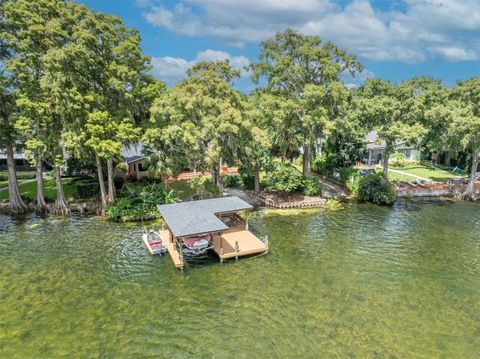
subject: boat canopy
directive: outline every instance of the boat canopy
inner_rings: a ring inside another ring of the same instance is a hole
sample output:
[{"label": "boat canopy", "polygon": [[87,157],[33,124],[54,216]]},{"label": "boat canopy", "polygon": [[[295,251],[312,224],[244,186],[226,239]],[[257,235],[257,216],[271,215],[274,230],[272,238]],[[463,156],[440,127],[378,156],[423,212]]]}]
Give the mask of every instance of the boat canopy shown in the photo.
[{"label": "boat canopy", "polygon": [[218,233],[226,231],[229,228],[216,216],[221,214],[232,213],[244,210],[252,210],[253,206],[235,196],[210,199],[184,202],[172,204],[156,205],[159,211],[173,235],[177,238],[209,233]]}]

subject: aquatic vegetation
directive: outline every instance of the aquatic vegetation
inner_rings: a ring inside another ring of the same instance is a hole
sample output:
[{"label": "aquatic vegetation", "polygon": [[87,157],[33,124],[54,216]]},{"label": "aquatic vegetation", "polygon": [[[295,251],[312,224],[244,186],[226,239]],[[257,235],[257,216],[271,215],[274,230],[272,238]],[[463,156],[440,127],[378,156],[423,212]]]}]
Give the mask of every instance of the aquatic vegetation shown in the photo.
[{"label": "aquatic vegetation", "polygon": [[344,209],[346,207],[341,202],[335,199],[328,199],[324,205],[323,207],[328,210],[331,211],[339,211]]}]

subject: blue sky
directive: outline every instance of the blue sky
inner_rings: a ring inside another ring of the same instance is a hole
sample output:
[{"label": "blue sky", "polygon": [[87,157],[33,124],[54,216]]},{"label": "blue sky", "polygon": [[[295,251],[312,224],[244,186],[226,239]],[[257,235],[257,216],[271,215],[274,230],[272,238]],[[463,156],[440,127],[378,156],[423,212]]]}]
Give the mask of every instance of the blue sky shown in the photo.
[{"label": "blue sky", "polygon": [[[137,28],[142,36],[142,47],[145,54],[152,56],[153,74],[170,86],[183,77],[186,69],[197,61],[229,58],[233,65],[239,69],[257,58],[261,41],[288,27],[294,28],[306,34],[318,35],[357,55],[366,68],[366,72],[356,79],[345,79],[350,85],[359,85],[364,78],[371,76],[397,81],[420,75],[429,75],[443,80],[445,84],[452,85],[458,79],[466,79],[480,74],[480,0],[259,0],[78,0],[94,10],[122,17],[127,26]],[[247,72],[242,71],[242,77],[236,86],[246,92],[254,87]]]}]

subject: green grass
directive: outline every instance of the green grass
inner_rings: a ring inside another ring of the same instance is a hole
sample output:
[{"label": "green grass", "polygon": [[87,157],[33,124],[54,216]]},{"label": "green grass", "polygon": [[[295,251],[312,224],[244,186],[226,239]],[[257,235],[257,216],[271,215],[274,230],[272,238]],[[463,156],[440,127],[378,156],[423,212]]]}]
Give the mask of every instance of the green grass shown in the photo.
[{"label": "green grass", "polygon": [[[177,192],[178,196],[181,200],[189,200],[197,194],[195,189],[192,186],[191,180],[178,180],[176,181],[169,182],[169,188]],[[214,193],[218,192],[216,186],[211,182],[206,182],[206,190],[209,192]]]},{"label": "green grass", "polygon": [[[17,171],[16,173],[18,181],[19,180],[30,179],[34,179],[36,175],[36,172],[34,171]],[[6,171],[0,171],[0,179],[1,181],[9,179],[8,178],[8,172]]]},{"label": "green grass", "polygon": [[444,181],[448,181],[449,179],[458,178],[455,175],[439,169],[435,168],[436,167],[430,168],[425,166],[419,165],[408,166],[403,168],[399,168],[391,167],[396,170],[397,170],[432,180],[441,182]]},{"label": "green grass", "polygon": [[9,186],[8,185],[8,181],[0,181],[0,188],[5,187]]},{"label": "green grass", "polygon": [[[388,176],[390,181],[396,181],[407,182],[416,181],[416,178],[409,176],[397,173],[392,172],[390,171]],[[376,169],[377,174],[378,173],[382,173],[384,171],[380,169]]]},{"label": "green grass", "polygon": [[[37,190],[36,189],[36,181],[32,182],[26,183],[19,185],[20,192],[22,196],[28,197],[32,199],[36,199]],[[56,194],[55,179],[51,178],[44,180],[45,198],[54,201],[56,198]],[[62,180],[64,193],[67,200],[73,198],[74,188],[74,178],[63,178]],[[8,200],[8,190],[2,190],[0,193],[0,200]]]}]

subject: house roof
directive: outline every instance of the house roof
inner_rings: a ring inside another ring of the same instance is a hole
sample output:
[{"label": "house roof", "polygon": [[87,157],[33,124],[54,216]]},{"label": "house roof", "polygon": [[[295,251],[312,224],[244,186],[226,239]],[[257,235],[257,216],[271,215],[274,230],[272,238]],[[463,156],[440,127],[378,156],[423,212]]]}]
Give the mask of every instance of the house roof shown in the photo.
[{"label": "house roof", "polygon": [[226,197],[203,200],[183,202],[179,203],[162,205],[157,206],[158,210],[168,226],[170,230],[175,237],[184,237],[207,233],[222,232],[229,228],[215,215],[253,209],[253,206],[235,196],[231,197]]},{"label": "house roof", "polygon": [[122,147],[122,151],[121,155],[128,164],[136,162],[144,159],[143,150],[143,145],[141,142],[137,142],[137,143]]},{"label": "house roof", "polygon": [[[380,140],[376,131],[371,131],[365,136],[365,140],[367,144],[367,149],[370,150],[382,150],[386,148],[386,145],[384,141]],[[399,147],[403,145],[404,145],[405,148],[413,148],[413,146],[407,146],[405,141],[398,141],[395,143],[395,147]]]}]

